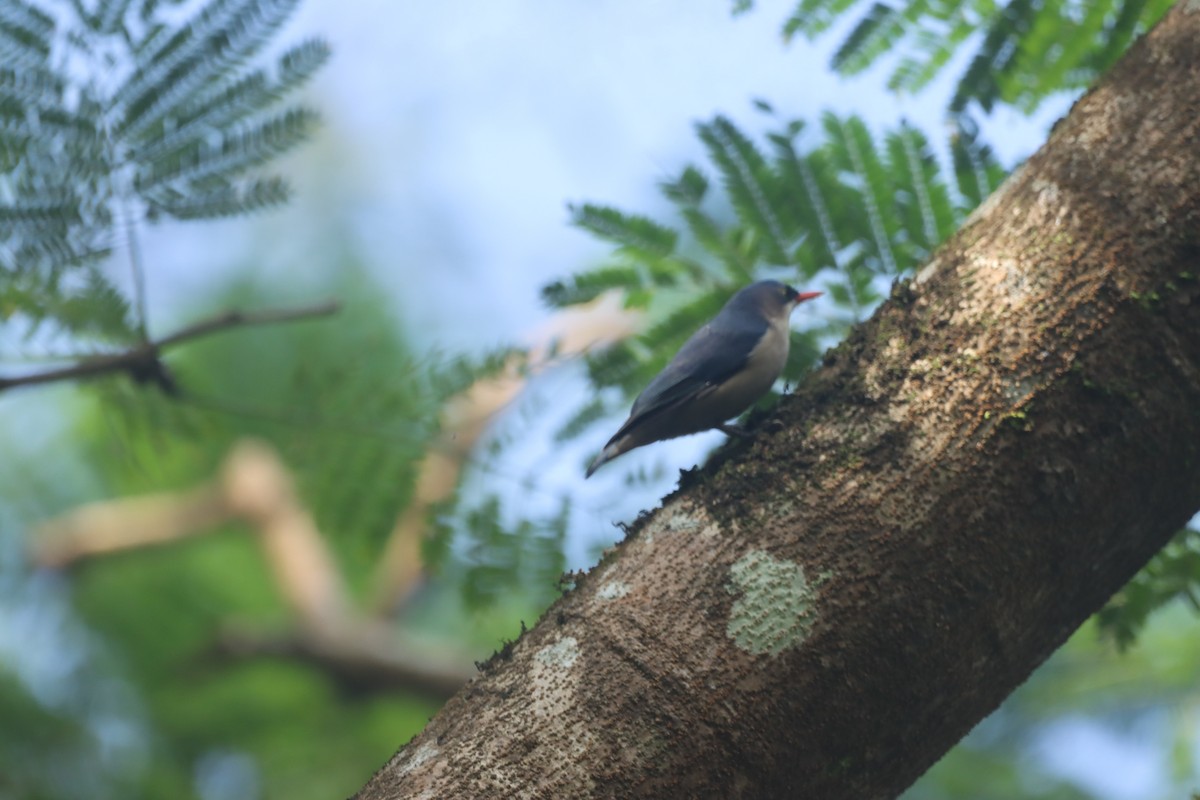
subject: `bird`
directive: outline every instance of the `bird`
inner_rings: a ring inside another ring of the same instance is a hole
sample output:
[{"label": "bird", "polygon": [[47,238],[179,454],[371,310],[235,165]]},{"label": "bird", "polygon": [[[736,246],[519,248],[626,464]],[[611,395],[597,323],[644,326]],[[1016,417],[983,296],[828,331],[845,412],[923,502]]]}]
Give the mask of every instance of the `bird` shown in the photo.
[{"label": "bird", "polygon": [[725,424],[743,412],[771,388],[786,363],[790,341],[790,314],[800,303],[819,297],[823,292],[801,292],[779,281],[766,279],[743,288],[732,296],[718,314],[689,338],[666,367],[648,385],[634,401],[630,415],[587,468],[586,477],[590,477],[602,465],[635,448],[655,442],[718,428],[729,435],[747,435],[740,427]]}]

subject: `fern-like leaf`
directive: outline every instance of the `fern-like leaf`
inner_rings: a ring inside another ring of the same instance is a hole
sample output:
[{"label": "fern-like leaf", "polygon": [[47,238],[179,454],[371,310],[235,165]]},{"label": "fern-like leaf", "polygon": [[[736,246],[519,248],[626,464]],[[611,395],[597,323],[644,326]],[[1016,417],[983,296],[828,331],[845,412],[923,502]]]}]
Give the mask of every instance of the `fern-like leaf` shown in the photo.
[{"label": "fern-like leaf", "polygon": [[87,270],[85,282],[77,291],[67,291],[55,297],[47,315],[60,323],[64,329],[77,336],[93,337],[108,342],[131,342],[135,337],[134,325],[131,320],[129,303],[123,295],[95,268]]},{"label": "fern-like leaf", "polygon": [[886,3],[876,2],[846,38],[832,57],[831,64],[834,69],[848,75],[856,74],[867,68],[877,58],[889,49],[903,33],[903,20],[896,10]]},{"label": "fern-like leaf", "polygon": [[955,127],[950,144],[957,191],[962,201],[962,212],[968,212],[980,204],[1003,180],[1005,173],[989,147],[979,141],[977,127],[969,117],[959,115],[954,119]]},{"label": "fern-like leaf", "polygon": [[[655,232],[655,241],[675,243],[671,252],[640,247],[637,264],[622,262],[629,234],[614,236],[608,225],[591,224],[587,228],[617,246],[616,265],[593,269],[546,288],[545,296],[557,305],[588,301],[600,291],[624,290],[628,301],[648,307],[657,319],[643,335],[587,357],[589,377],[597,387],[619,387],[629,393],[642,388],[680,344],[714,314],[735,290],[754,280],[770,276],[827,290],[834,303],[821,324],[809,332],[791,370],[807,368],[815,357],[816,343],[843,334],[846,324],[870,311],[889,281],[914,269],[1004,176],[989,150],[978,141],[970,118],[961,118],[953,141],[954,170],[943,168],[923,133],[906,124],[877,138],[860,118],[825,115],[822,128],[823,142],[807,151],[796,145],[802,122],[785,120],[765,137],[770,146],[764,149],[724,116],[697,127],[725,197],[710,197],[709,182],[699,167],[687,165],[677,178],[659,186],[680,217],[677,237],[666,236],[666,224],[608,209],[602,220],[638,220],[638,225]],[[722,198],[737,211],[733,220],[709,210],[710,204],[720,207]],[[685,291],[651,302],[662,282]]]},{"label": "fern-like leaf", "polygon": [[938,180],[940,169],[925,137],[916,129],[903,123],[899,130],[887,135],[888,171],[895,177],[897,184],[896,206],[905,232],[904,241],[896,246],[906,249],[906,260],[919,261],[926,258],[937,244],[950,234],[959,221],[946,184]]},{"label": "fern-like leaf", "polygon": [[859,1],[857,0],[801,0],[795,10],[786,20],[783,26],[783,34],[785,41],[789,41],[799,33],[811,38],[821,34],[831,26],[847,11]]},{"label": "fern-like leaf", "polygon": [[182,193],[168,192],[154,202],[153,211],[164,213],[181,220],[207,219],[242,215],[286,203],[290,196],[290,188],[283,179],[275,177],[254,180],[244,185],[227,185],[208,191]]},{"label": "fern-like leaf", "polygon": [[[328,58],[328,46],[314,39],[286,50],[273,69],[255,69],[251,62],[295,8],[298,0],[199,0],[188,18],[180,20],[180,0],[74,0],[62,4],[9,0],[0,4],[0,270],[6,280],[20,274],[23,288],[5,294],[6,318],[19,317],[35,325],[51,324],[80,339],[109,337],[120,329],[112,306],[85,299],[109,296],[97,290],[79,294],[95,262],[138,233],[127,212],[144,210],[148,218],[196,219],[247,213],[286,201],[288,189],[280,179],[259,176],[261,168],[305,138],[315,125],[316,115],[305,109],[275,110],[280,101],[311,77]],[[97,315],[93,325],[81,318],[91,309]],[[70,63],[71,70],[58,72],[58,63]],[[118,217],[125,223],[119,233],[113,229]]]},{"label": "fern-like leaf", "polygon": [[147,173],[138,175],[134,184],[140,192],[150,193],[165,184],[203,186],[205,181],[226,179],[260,166],[302,142],[316,125],[317,118],[314,112],[303,109],[294,109],[268,120],[249,130],[234,132],[217,145],[198,144],[181,154],[175,162],[155,162]]},{"label": "fern-like leaf", "polygon": [[51,39],[55,28],[54,19],[42,10],[21,0],[5,0],[0,6],[0,60],[7,67],[35,68],[45,64],[51,52]]},{"label": "fern-like leaf", "polygon": [[1172,601],[1184,599],[1196,612],[1200,612],[1200,531],[1184,528],[1138,574],[1115,595],[1097,615],[1100,632],[1124,650],[1133,642],[1152,612]]},{"label": "fern-like leaf", "polygon": [[725,117],[717,117],[713,122],[697,125],[699,139],[707,146],[710,157],[719,168],[724,179],[726,192],[744,223],[756,232],[766,260],[776,264],[788,263],[789,238],[773,208],[778,192],[765,159],[754,144]]},{"label": "fern-like leaf", "polygon": [[656,371],[664,365],[669,357],[705,322],[717,314],[739,286],[715,285],[702,292],[652,325],[643,335],[643,339],[657,356],[654,366]]},{"label": "fern-like leaf", "polygon": [[549,284],[542,289],[542,298],[549,306],[558,308],[590,302],[605,292],[618,289],[624,290],[642,285],[642,278],[638,269],[631,266],[606,266],[577,275],[570,279]]},{"label": "fern-like leaf", "polygon": [[599,395],[594,395],[565,422],[558,428],[553,437],[555,442],[562,443],[576,438],[595,423],[613,413],[613,408]]},{"label": "fern-like leaf", "polygon": [[660,182],[660,189],[667,198],[680,206],[693,207],[699,206],[706,196],[708,189],[708,180],[698,169],[689,165],[683,171],[677,180]]},{"label": "fern-like leaf", "polygon": [[666,226],[662,226],[645,216],[625,214],[613,208],[590,204],[569,207],[572,223],[618,246],[620,252],[639,258],[650,260],[668,255],[675,249],[677,233]]},{"label": "fern-like leaf", "polygon": [[1172,0],[1095,0],[1086,4],[1061,0],[1010,0],[998,3],[993,0],[875,0],[800,0],[781,27],[786,40],[798,34],[815,39],[842,18],[856,15],[856,20],[834,53],[831,66],[846,75],[860,72],[888,56],[900,55],[887,81],[892,89],[912,92],[921,89],[952,62],[954,54],[970,42],[979,42],[964,72],[959,76],[949,111],[960,114],[975,103],[986,112],[1002,101],[1030,113],[1052,94],[1085,86],[1114,62],[1138,34],[1149,29],[1169,8]]},{"label": "fern-like leaf", "polygon": [[117,34],[122,30],[125,18],[133,0],[110,0],[98,4],[97,14],[91,15],[81,14],[85,21],[92,29],[101,34]]},{"label": "fern-like leaf", "polygon": [[892,249],[893,233],[899,229],[894,200],[892,182],[865,124],[861,119],[853,117],[843,119],[827,113],[823,119],[830,149],[838,169],[847,174],[850,187],[861,187],[860,191],[835,193],[843,201],[834,207],[835,226],[842,229],[855,229],[862,218],[868,222],[870,238],[857,237],[862,248],[866,264],[878,274],[896,274],[897,262]]},{"label": "fern-like leaf", "polygon": [[799,156],[790,137],[777,137],[775,141],[778,167],[788,189],[782,200],[795,225],[806,233],[792,253],[792,262],[798,264],[807,277],[812,277],[822,270],[836,267],[841,248],[822,188],[822,182],[817,179],[818,174],[826,175],[827,160],[824,153],[812,153],[807,157]]},{"label": "fern-like leaf", "polygon": [[116,94],[116,98],[127,110],[117,128],[117,134],[134,140],[175,110],[180,103],[248,60],[263,46],[293,11],[298,0],[214,0],[203,8],[194,20],[163,39],[161,46],[150,54],[147,67],[136,72]]}]

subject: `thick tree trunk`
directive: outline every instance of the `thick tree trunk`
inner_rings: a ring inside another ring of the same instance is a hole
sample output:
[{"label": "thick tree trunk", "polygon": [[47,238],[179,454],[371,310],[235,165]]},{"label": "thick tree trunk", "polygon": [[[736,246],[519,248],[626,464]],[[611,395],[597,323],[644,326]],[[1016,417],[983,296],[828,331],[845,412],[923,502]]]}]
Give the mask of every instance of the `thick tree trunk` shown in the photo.
[{"label": "thick tree trunk", "polygon": [[364,787],[361,798],[656,797],[875,798],[896,796],[992,709],[1147,560],[1200,505],[1200,99],[1200,1],[1181,2],[1056,128],[1049,141],[875,317],[826,358],[825,366],[777,411],[784,431],[733,445],[712,466],[692,476],[527,633],[482,671]]}]

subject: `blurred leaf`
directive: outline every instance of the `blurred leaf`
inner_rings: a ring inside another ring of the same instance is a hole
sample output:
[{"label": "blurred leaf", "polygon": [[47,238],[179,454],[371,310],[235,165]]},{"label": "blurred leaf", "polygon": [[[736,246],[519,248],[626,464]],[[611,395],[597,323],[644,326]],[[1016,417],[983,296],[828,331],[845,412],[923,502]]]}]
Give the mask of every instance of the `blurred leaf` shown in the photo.
[{"label": "blurred leaf", "polygon": [[1000,102],[1030,113],[1053,94],[1084,89],[1116,61],[1136,36],[1148,30],[1171,7],[1171,0],[1099,0],[1083,3],[1073,0],[1006,0],[950,0],[944,3],[927,0],[800,0],[782,25],[785,40],[800,34],[812,40],[826,33],[835,22],[848,18],[856,20],[832,56],[832,68],[846,76],[858,73],[887,58],[894,61],[887,84],[898,92],[916,92],[927,86],[969,42],[976,48],[958,81],[949,110],[958,114],[977,104],[985,113]]},{"label": "blurred leaf", "polygon": [[1200,531],[1189,528],[1181,531],[1128,583],[1119,591],[1097,615],[1101,634],[1110,638],[1123,650],[1132,644],[1152,613],[1163,606],[1181,598],[1187,601],[1196,612],[1200,612]]},{"label": "blurred leaf", "polygon": [[[5,0],[0,11],[0,181],[0,315],[10,323],[67,335],[76,350],[141,336],[146,320],[130,319],[131,298],[123,298],[95,272],[95,262],[117,251],[128,257],[135,272],[141,271],[136,242],[139,224],[169,216],[186,220],[238,215],[285,202],[289,193],[282,178],[260,175],[258,171],[310,135],[316,116],[306,108],[275,109],[326,61],[329,47],[314,39],[287,50],[270,74],[252,63],[292,13],[299,0],[208,0],[190,5],[186,16],[171,4],[143,2],[135,15],[130,0],[100,0],[74,4]],[[96,75],[123,76],[118,80],[94,80]]]},{"label": "blurred leaf", "polygon": [[[634,342],[621,343],[587,358],[589,375],[596,388],[618,386],[630,395],[643,387],[688,336],[714,315],[735,290],[753,280],[774,276],[804,286],[818,280],[841,315],[809,327],[808,342],[840,339],[849,323],[864,316],[882,297],[881,290],[895,278],[909,273],[941,243],[1002,178],[1003,172],[988,149],[977,142],[970,119],[961,118],[953,140],[954,172],[941,166],[926,135],[906,123],[877,138],[860,118],[825,114],[820,143],[808,150],[800,150],[795,139],[805,126],[800,120],[782,120],[764,136],[769,147],[763,148],[725,116],[696,126],[723,190],[713,194],[700,167],[687,164],[678,177],[659,186],[683,223],[680,228],[605,207],[586,205],[585,227],[617,247],[608,263],[545,287],[542,294],[556,307],[587,301],[603,291],[624,291],[629,303],[651,308],[652,326]],[[802,359],[791,359],[783,377],[793,381],[815,361],[815,347]],[[721,207],[727,202],[735,218]]]},{"label": "blurred leaf", "polygon": [[562,497],[557,514],[547,518],[529,519],[524,512],[516,519],[505,513],[500,497],[493,494],[469,505],[464,504],[462,498],[444,506],[437,519],[435,538],[443,541],[437,547],[462,550],[462,556],[446,563],[447,572],[460,588],[466,608],[473,609],[488,607],[513,594],[529,597],[535,609],[543,607],[558,593],[558,579],[565,567],[564,546],[570,515],[569,499]]},{"label": "blurred leaf", "polygon": [[559,443],[567,441],[578,436],[595,422],[611,414],[614,410],[599,395],[595,395],[573,414],[554,434],[554,440]]},{"label": "blurred leaf", "polygon": [[626,214],[616,209],[592,204],[570,207],[572,223],[617,246],[619,251],[641,259],[652,259],[669,255],[674,249],[677,237],[676,232],[643,216]]},{"label": "blurred leaf", "polygon": [[749,252],[771,264],[788,264],[789,241],[774,210],[780,192],[773,171],[755,145],[727,118],[717,117],[710,123],[703,123],[697,126],[698,136],[707,147],[709,156],[723,177],[725,190],[744,225],[743,230],[756,232],[761,248],[753,247]]},{"label": "blurred leaf", "polygon": [[580,274],[566,281],[557,281],[542,288],[542,298],[549,306],[558,308],[591,302],[604,292],[616,289],[625,289],[642,284],[642,274],[634,267],[613,265]]}]

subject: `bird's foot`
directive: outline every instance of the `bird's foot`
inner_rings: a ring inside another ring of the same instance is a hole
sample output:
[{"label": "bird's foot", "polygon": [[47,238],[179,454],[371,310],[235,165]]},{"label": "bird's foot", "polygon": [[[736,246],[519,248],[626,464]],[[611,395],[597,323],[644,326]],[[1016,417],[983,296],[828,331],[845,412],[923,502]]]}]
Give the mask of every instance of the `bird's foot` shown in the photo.
[{"label": "bird's foot", "polygon": [[745,427],[735,424],[723,424],[716,427],[720,430],[730,436],[746,439],[753,438],[753,435]]}]

